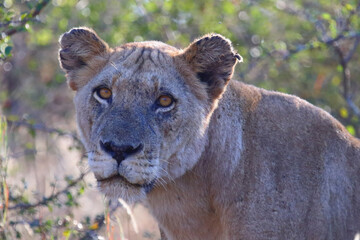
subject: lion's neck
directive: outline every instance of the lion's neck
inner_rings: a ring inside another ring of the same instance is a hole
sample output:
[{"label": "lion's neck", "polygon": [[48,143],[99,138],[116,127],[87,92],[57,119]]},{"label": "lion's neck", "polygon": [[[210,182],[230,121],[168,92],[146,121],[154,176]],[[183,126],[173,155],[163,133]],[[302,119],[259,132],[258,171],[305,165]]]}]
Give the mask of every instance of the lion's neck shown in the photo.
[{"label": "lion's neck", "polygon": [[198,164],[192,171],[188,171],[185,175],[177,179],[173,183],[167,184],[163,189],[153,189],[148,195],[147,203],[152,213],[157,219],[162,230],[172,239],[221,239],[220,235],[219,220],[216,215],[214,210],[211,205],[211,195],[209,186],[206,185],[207,176],[194,169],[198,168]]}]

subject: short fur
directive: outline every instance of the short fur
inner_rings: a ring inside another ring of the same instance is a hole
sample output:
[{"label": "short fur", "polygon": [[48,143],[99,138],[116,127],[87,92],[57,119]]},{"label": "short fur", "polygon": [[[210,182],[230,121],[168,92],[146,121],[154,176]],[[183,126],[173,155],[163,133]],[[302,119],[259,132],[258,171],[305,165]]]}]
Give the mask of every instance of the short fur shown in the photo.
[{"label": "short fur", "polygon": [[[98,181],[100,190],[107,196],[113,198],[123,198],[130,202],[141,201],[148,206],[159,223],[163,238],[172,239],[352,239],[360,230],[360,141],[349,134],[343,126],[326,112],[295,96],[265,90],[230,80],[237,60],[242,58],[232,49],[230,41],[219,35],[208,35],[195,41],[183,51],[159,42],[142,42],[126,44],[112,50],[91,29],[81,28],[72,30],[61,37],[60,62],[67,74],[70,87],[77,91],[75,101],[79,131],[89,155],[89,164]],[[114,157],[100,145],[105,142],[110,142],[118,146],[141,146],[137,152],[121,159]],[[175,101],[169,108],[159,107],[156,99],[163,94],[171,95]],[[95,96],[97,87],[108,87],[113,93],[111,100],[103,100]]]}]

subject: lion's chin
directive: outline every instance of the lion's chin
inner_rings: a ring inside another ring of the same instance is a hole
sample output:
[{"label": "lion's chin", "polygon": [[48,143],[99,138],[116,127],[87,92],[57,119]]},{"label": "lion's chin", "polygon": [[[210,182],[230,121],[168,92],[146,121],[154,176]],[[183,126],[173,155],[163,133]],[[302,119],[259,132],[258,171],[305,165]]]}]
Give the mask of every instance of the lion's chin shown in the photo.
[{"label": "lion's chin", "polygon": [[117,199],[121,198],[128,203],[133,203],[141,201],[145,199],[146,195],[149,190],[149,186],[153,187],[153,183],[145,185],[135,184],[130,183],[123,177],[119,175],[116,175],[109,178],[97,180],[100,191],[107,197],[111,199]]}]

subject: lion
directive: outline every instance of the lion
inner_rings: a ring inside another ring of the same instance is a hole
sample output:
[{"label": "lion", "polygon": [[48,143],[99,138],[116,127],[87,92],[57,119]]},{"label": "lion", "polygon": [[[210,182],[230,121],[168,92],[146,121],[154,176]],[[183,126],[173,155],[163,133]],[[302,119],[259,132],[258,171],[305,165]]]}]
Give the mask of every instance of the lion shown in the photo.
[{"label": "lion", "polygon": [[232,80],[235,65],[243,59],[235,52],[229,40],[219,34],[209,34],[197,39],[184,49],[178,49],[158,41],[151,41],[128,43],[112,49],[90,28],[74,28],[60,37],[59,61],[66,74],[68,84],[76,93],[74,98],[79,134],[88,153],[88,163],[97,180],[100,191],[110,198],[121,198],[131,203],[141,202],[146,205],[157,220],[164,239],[222,239],[226,240],[251,239],[353,239],[360,231],[360,141],[349,134],[341,124],[325,111],[295,96],[262,89]]}]

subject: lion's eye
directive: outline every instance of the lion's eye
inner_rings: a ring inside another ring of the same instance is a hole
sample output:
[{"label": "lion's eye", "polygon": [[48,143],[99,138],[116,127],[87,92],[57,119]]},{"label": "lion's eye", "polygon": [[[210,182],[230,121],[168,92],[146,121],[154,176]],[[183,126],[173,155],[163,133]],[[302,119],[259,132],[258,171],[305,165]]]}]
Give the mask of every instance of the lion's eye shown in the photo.
[{"label": "lion's eye", "polygon": [[161,95],[157,100],[158,105],[162,107],[168,107],[172,105],[174,101],[172,97],[167,95]]},{"label": "lion's eye", "polygon": [[106,100],[111,98],[112,94],[111,90],[107,88],[103,87],[104,88],[100,88],[96,90],[97,95],[101,98],[103,99],[107,99]]}]

